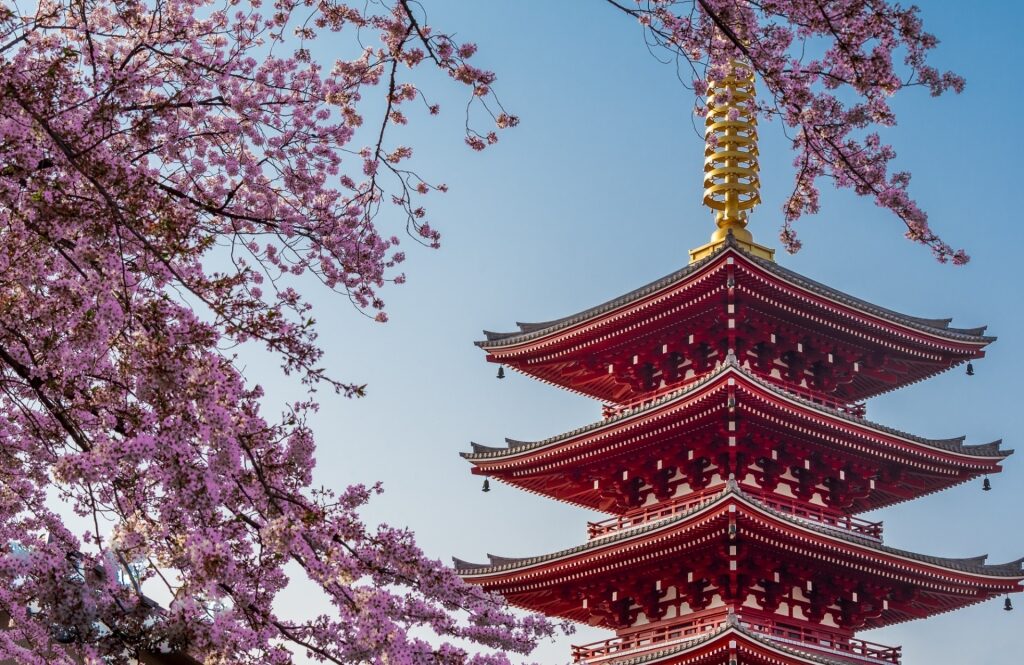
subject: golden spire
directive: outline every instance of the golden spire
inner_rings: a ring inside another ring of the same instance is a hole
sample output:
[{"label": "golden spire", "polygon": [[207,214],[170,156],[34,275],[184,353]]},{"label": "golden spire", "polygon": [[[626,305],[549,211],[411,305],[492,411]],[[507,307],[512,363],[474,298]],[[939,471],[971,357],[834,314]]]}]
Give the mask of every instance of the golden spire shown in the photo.
[{"label": "golden spire", "polygon": [[753,255],[773,260],[774,250],[755,243],[747,228],[747,212],[760,203],[758,170],[758,156],[755,103],[755,81],[752,68],[743,62],[732,60],[725,78],[709,81],[707,100],[704,194],[704,204],[715,211],[717,230],[712,234],[710,242],[690,251],[690,263],[708,256],[724,244],[730,232],[738,245]]}]

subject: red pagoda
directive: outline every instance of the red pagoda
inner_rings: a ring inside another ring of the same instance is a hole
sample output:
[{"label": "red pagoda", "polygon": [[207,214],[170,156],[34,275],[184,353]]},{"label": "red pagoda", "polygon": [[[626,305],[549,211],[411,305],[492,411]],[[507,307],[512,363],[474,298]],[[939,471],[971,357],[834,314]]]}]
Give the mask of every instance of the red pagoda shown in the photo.
[{"label": "red pagoda", "polygon": [[900,649],[856,639],[857,631],[925,617],[1022,590],[1022,561],[989,565],[984,558],[952,559],[901,550],[884,545],[882,524],[857,517],[858,513],[912,499],[997,472],[1008,454],[997,442],[968,446],[963,439],[927,439],[868,421],[864,400],[953,368],[981,357],[992,339],[982,329],[953,328],[949,321],[911,317],[872,305],[791,272],[773,261],[773,251],[755,243],[746,227],[746,212],[759,202],[752,75],[736,62],[731,75],[708,90],[705,204],[718,211],[712,242],[692,251],[689,266],[612,301],[556,321],[520,325],[515,333],[488,333],[480,345],[492,362],[603,402],[601,421],[539,442],[507,441],[505,448],[476,445],[465,456],[476,473],[552,498],[609,513],[609,519],[588,525],[588,541],[571,549],[529,558],[491,557],[486,565],[455,560],[462,578],[501,594],[518,607],[616,631],[613,638],[572,649],[574,662],[590,664],[751,665],[900,663]]}]

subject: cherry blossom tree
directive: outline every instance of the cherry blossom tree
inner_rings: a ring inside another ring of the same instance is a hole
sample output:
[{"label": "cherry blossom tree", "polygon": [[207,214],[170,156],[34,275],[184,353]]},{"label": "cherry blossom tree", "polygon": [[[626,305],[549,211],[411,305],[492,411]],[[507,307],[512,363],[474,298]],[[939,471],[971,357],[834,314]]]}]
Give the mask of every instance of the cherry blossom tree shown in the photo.
[{"label": "cherry blossom tree", "polygon": [[779,238],[792,253],[802,246],[792,225],[801,215],[819,211],[819,179],[830,179],[836,187],[849,188],[888,209],[906,225],[906,237],[929,247],[939,261],[963,264],[970,259],[963,250],[955,250],[930,229],[927,216],[907,193],[911,174],[890,169],[895,152],[872,128],[896,125],[896,118],[887,100],[904,88],[923,87],[936,97],[950,90],[959,93],[964,88],[964,78],[928,65],[927,57],[939,40],[923,30],[918,8],[879,0],[605,0],[617,10],[637,19],[644,27],[648,42],[678,64],[683,82],[698,92],[696,111],[703,114],[708,81],[722,76],[731,59],[749,62],[767,94],[757,105],[756,113],[766,119],[778,118],[789,131],[794,151],[795,184],[783,207],[784,223]]},{"label": "cherry blossom tree", "polygon": [[[477,151],[499,140],[496,132],[518,124],[493,95],[494,74],[472,65],[475,48],[429,26],[422,6],[407,0],[382,0],[357,8],[326,0],[59,0],[43,0],[26,7],[0,5],[0,541],[0,615],[11,619],[0,635],[0,658],[23,663],[131,662],[139,652],[186,651],[211,663],[289,663],[300,657],[335,663],[506,663],[554,632],[551,622],[513,614],[503,600],[463,583],[451,570],[425,556],[404,529],[366,526],[358,512],[379,487],[357,485],[335,490],[312,487],[314,437],[306,423],[321,388],[356,397],[364,391],[325,372],[311,308],[295,287],[310,275],[375,319],[386,321],[380,289],[403,280],[399,234],[433,247],[441,240],[422,202],[445,187],[408,168],[413,148],[393,143],[391,129],[439,112],[414,72],[438,69],[464,88],[470,105],[464,142]],[[904,86],[925,85],[936,95],[963,82],[926,66],[924,57],[936,41],[922,31],[916,13],[879,1],[698,0],[613,5],[643,23],[650,38],[692,65],[697,91],[731,58],[748,58],[771,94],[758,110],[796,130],[797,186],[786,208],[790,220],[817,207],[816,181],[823,176],[875,198],[907,223],[910,236],[957,262],[967,260],[936,238],[906,192],[907,175],[887,173],[893,151],[863,129],[894,122],[885,98]],[[261,389],[246,382],[233,355],[239,345],[262,347],[310,392],[275,418],[261,411]],[[312,619],[280,615],[274,600],[296,574],[311,580],[332,609]],[[806,62],[792,55],[798,42],[824,40],[823,55]],[[326,37],[352,51],[332,62],[321,61]],[[909,73],[898,74],[891,57],[902,48]],[[851,89],[860,101],[846,106],[832,90]],[[70,506],[89,527],[63,519],[61,505]],[[405,233],[384,230],[385,219],[404,220]],[[783,237],[798,246],[788,222]]]},{"label": "cherry blossom tree", "polygon": [[[298,654],[329,662],[505,663],[553,631],[546,620],[512,615],[503,600],[465,584],[451,570],[424,556],[406,530],[364,525],[357,511],[378,488],[355,485],[337,492],[311,488],[314,442],[306,421],[315,401],[290,404],[280,419],[261,414],[259,388],[246,384],[231,354],[241,344],[262,345],[313,391],[325,385],[351,397],[363,387],[339,382],[324,371],[310,308],[293,286],[298,275],[310,274],[383,322],[379,289],[388,281],[401,282],[399,240],[378,230],[373,219],[382,205],[397,206],[411,236],[430,246],[440,240],[419,200],[442,187],[404,168],[412,149],[388,143],[387,129],[438,111],[407,76],[419,66],[438,67],[458,83],[494,130],[513,125],[489,89],[495,75],[469,64],[475,48],[432,30],[405,0],[360,11],[334,2],[209,2],[205,0],[44,0],[25,12],[13,4],[0,7],[0,514],[0,611],[12,618],[10,630],[0,631],[0,658],[26,663],[127,662],[139,651],[185,650],[212,663],[289,663]],[[334,609],[307,621],[278,615],[274,599],[295,573],[314,582]],[[352,58],[321,65],[312,55],[315,39],[338,33],[360,46]],[[85,533],[72,532],[53,505],[62,500],[94,526]],[[477,150],[496,140],[494,132],[467,130],[466,141]],[[361,100],[371,93],[383,101],[378,117],[363,117]],[[370,124],[368,148],[353,144],[362,124]],[[169,601],[163,609],[149,599],[161,584]]]}]

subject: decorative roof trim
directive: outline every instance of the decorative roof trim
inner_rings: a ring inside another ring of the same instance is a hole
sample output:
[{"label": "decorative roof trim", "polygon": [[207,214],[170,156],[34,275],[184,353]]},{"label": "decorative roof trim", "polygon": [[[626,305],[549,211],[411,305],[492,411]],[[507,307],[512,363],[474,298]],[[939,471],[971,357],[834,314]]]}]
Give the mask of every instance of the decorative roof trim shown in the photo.
[{"label": "decorative roof trim", "polygon": [[459,453],[462,457],[474,463],[508,459],[533,453],[579,437],[615,427],[621,423],[641,419],[652,412],[673,402],[681,402],[694,397],[703,390],[712,388],[711,384],[731,373],[737,375],[756,387],[770,392],[792,403],[822,415],[840,419],[857,427],[950,454],[973,458],[1002,459],[1012,454],[1013,450],[999,450],[1000,440],[982,444],[964,445],[965,437],[942,439],[930,439],[918,436],[850,415],[838,410],[818,404],[791,393],[757,376],[740,365],[733,358],[729,358],[718,367],[687,386],[668,393],[646,405],[626,410],[606,420],[598,421],[540,441],[528,442],[506,439],[508,445],[504,448],[487,446],[471,443],[472,451]]}]

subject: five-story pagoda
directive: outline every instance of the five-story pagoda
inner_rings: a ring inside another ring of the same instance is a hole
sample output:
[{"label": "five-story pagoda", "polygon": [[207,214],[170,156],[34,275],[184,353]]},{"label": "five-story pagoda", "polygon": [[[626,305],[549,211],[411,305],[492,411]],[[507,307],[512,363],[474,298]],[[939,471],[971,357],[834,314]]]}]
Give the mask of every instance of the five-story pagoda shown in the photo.
[{"label": "five-story pagoda", "polygon": [[774,262],[773,251],[755,243],[746,227],[748,210],[759,204],[753,74],[736,62],[729,76],[711,86],[708,97],[705,203],[716,211],[717,229],[709,243],[690,252],[689,266],[619,298],[557,321],[519,325],[519,332],[487,334],[481,345],[492,362],[604,402],[603,420],[540,442],[507,441],[507,447],[474,446],[467,458],[475,473],[560,500],[611,513],[610,519],[588,525],[588,540],[575,548],[529,558],[492,557],[487,565],[455,561],[461,575],[524,608],[614,630],[615,638],[573,649],[576,662],[685,664],[900,663],[900,649],[856,639],[856,631],[929,616],[1023,589],[1022,561],[988,565],[984,558],[952,559],[899,550],[883,544],[882,525],[857,518],[858,513],[914,498],[998,471],[1008,453],[998,442],[967,446],[962,438],[933,441],[866,420],[864,400],[981,357],[992,339],[980,329],[953,328],[948,321],[906,316],[857,299],[788,271]]}]

